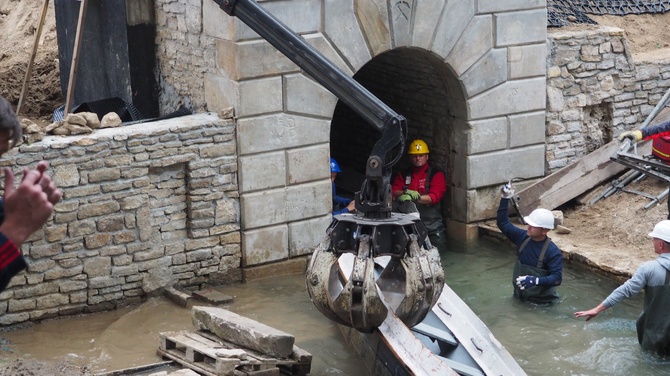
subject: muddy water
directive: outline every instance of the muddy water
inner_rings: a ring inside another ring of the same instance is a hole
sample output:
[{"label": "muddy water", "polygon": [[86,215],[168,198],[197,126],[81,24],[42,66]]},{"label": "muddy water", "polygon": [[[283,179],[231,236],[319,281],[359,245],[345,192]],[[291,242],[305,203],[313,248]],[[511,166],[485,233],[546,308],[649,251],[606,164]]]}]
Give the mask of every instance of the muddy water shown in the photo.
[{"label": "muddy water", "polygon": [[[190,315],[192,305],[207,305],[196,301],[187,308],[180,307],[165,298],[155,298],[137,307],[79,317],[43,322],[30,328],[0,334],[5,344],[0,348],[0,364],[17,356],[25,358],[57,362],[64,359],[81,366],[87,365],[93,373],[102,373],[155,363],[162,360],[155,354],[159,344],[158,338],[161,332],[185,330],[193,330]],[[233,302],[222,307],[294,335],[297,346],[311,353],[313,357],[311,375],[340,375],[363,376],[367,373],[355,354],[347,348],[336,326],[321,315],[309,300],[302,275],[292,275],[240,285],[220,287],[219,291],[234,297]]]},{"label": "muddy water", "polygon": [[[505,243],[489,241],[466,244],[452,242],[443,258],[447,282],[486,324],[527,373],[534,376],[579,375],[670,375],[670,360],[662,359],[640,350],[635,331],[635,320],[642,307],[642,297],[635,297],[603,313],[587,323],[572,317],[573,311],[592,308],[616,287],[616,283],[573,265],[566,265],[563,284],[558,290],[562,295],[561,303],[547,308],[520,303],[512,298],[511,272],[514,259],[513,250]],[[190,308],[180,308],[167,299],[153,299],[138,307],[81,317],[64,319],[37,324],[31,328],[1,334],[0,363],[17,356],[41,360],[59,361],[65,358],[76,364],[87,365],[95,372],[105,372],[157,362],[158,333],[168,331],[191,329]],[[303,276],[295,275],[268,279],[247,284],[218,288],[221,292],[234,296],[234,302],[223,307],[295,335],[297,345],[313,354],[312,375],[367,375],[360,361],[344,344],[337,329],[314,308],[305,290]]]}]

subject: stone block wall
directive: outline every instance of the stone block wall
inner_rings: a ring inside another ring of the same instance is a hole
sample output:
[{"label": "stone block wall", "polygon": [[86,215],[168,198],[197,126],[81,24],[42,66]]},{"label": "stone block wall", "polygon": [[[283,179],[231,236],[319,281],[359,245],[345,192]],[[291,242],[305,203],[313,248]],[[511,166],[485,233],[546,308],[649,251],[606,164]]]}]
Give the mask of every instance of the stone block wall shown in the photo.
[{"label": "stone block wall", "polygon": [[203,16],[207,16],[207,6],[218,7],[212,0],[153,0],[155,11],[157,33],[156,42],[156,49],[158,68],[158,83],[160,88],[159,103],[160,114],[165,114],[177,110],[182,104],[195,111],[216,111],[221,109],[209,109],[204,98],[204,78],[207,73],[215,70],[216,64],[216,50],[214,46],[214,38],[203,33]]},{"label": "stone block wall", "polygon": [[229,283],[241,281],[241,259],[236,146],[233,121],[207,113],[173,119],[98,130],[89,135],[66,137],[50,136],[37,143],[21,146],[3,156],[1,166],[11,166],[16,173],[40,160],[48,161],[54,181],[63,190],[63,201],[57,204],[51,220],[22,246],[29,268],[16,276],[0,295],[0,326],[66,315],[107,310],[123,305],[138,303],[144,297],[172,285],[195,289],[205,283]]},{"label": "stone block wall", "polygon": [[623,131],[637,128],[643,123],[670,86],[670,60],[635,61],[628,50],[624,30],[605,26],[574,31],[558,29],[550,31],[548,36],[550,48],[547,58],[547,109],[546,114],[547,172],[552,173],[613,140]]},{"label": "stone block wall", "polygon": [[[417,127],[411,134],[428,135],[436,162],[442,162],[451,179],[444,212],[457,221],[466,222],[482,219],[489,207],[477,204],[479,193],[514,176],[537,177],[545,173],[544,140],[546,9],[544,1],[514,2],[499,4],[465,1],[408,2],[296,0],[292,1],[264,1],[260,4],[349,75],[359,74],[372,65],[383,71],[398,66],[403,58],[420,59],[424,68],[403,76],[392,92],[398,102],[407,102],[416,97],[415,86],[404,86],[423,71],[441,91],[425,93],[443,105],[436,119],[410,123]],[[246,235],[264,231],[284,237],[275,254],[244,258],[244,266],[257,266],[312,252],[313,246],[303,250],[292,249],[290,245],[295,243],[287,234],[300,234],[285,230],[297,221],[319,221],[326,225],[330,205],[327,158],[332,149],[328,132],[337,101],[326,91],[301,74],[300,69],[236,18],[227,16],[214,2],[202,1],[202,29],[205,36],[215,38],[217,66],[205,74],[205,101],[210,109],[233,107],[238,121],[238,137],[241,177],[254,173],[243,166],[254,161],[268,161],[275,174],[265,174],[268,181],[252,190],[241,189],[243,252],[246,246]],[[308,169],[295,169],[298,165],[289,163],[291,156],[313,152]],[[324,233],[303,234],[304,243],[317,243]],[[415,108],[414,118],[426,118],[426,103]],[[259,208],[267,212],[261,221],[247,220],[246,214],[259,215]],[[496,141],[495,147],[482,149],[474,140]],[[513,163],[518,154],[527,157],[527,163]],[[361,147],[355,152],[367,157],[370,149]],[[304,193],[311,191],[318,195],[310,201]],[[361,136],[357,128],[353,140]]]}]

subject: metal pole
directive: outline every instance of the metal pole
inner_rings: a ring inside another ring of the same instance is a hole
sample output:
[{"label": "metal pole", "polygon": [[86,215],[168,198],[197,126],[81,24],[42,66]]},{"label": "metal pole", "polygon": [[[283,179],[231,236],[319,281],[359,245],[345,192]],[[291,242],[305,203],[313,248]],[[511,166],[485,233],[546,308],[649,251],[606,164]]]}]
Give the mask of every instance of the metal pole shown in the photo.
[{"label": "metal pole", "polygon": [[617,187],[621,182],[625,180],[636,172],[636,170],[631,169],[622,175],[620,179],[615,179],[611,181],[611,186],[605,189],[601,194],[590,201],[588,205],[592,205],[596,203],[601,199],[606,198],[610,196],[617,191]]},{"label": "metal pole", "polygon": [[639,171],[633,170],[634,172],[625,179],[615,186],[613,191],[608,194],[607,194],[603,197],[606,198],[610,196],[617,191],[622,189],[641,174],[643,174]]},{"label": "metal pole", "polygon": [[[639,129],[646,127],[658,114],[666,105],[670,97],[670,89],[668,89],[662,98],[657,104],[652,111],[645,120]],[[628,151],[632,145],[631,141],[627,138],[622,144],[619,149],[619,151]],[[637,150],[635,150],[635,154],[637,154]],[[634,142],[633,145],[637,145]]]},{"label": "metal pole", "polygon": [[659,195],[651,201],[651,202],[644,206],[645,211],[658,203],[668,195],[670,191],[670,188],[669,188],[665,190]]},{"label": "metal pole", "polygon": [[73,53],[70,70],[66,98],[66,102],[63,116],[65,117],[69,113],[73,94],[74,94],[74,87],[76,83],[76,75],[79,62],[79,54],[81,45],[81,41],[83,38],[84,21],[87,5],[87,0],[80,0],[79,16],[76,29]]},{"label": "metal pole", "polygon": [[640,128],[643,128],[647,126],[658,114],[667,103],[670,97],[670,88],[664,95],[661,100],[660,100],[646,119],[643,123]]}]

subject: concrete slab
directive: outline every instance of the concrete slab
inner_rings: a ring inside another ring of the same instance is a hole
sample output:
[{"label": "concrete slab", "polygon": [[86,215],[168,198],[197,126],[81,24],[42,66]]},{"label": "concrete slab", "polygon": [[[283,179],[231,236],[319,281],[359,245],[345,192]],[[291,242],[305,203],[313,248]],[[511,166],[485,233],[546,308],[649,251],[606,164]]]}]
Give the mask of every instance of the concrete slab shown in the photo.
[{"label": "concrete slab", "polygon": [[192,314],[193,323],[196,328],[206,330],[229,342],[272,356],[282,358],[288,357],[292,354],[295,337],[287,333],[222,308],[212,307],[193,307]]},{"label": "concrete slab", "polygon": [[212,289],[207,289],[193,292],[193,297],[199,300],[205,301],[212,304],[224,304],[229,303],[233,301],[233,297],[231,296]]},{"label": "concrete slab", "polygon": [[182,292],[178,290],[173,287],[165,288],[164,294],[167,298],[179,305],[183,307],[186,307],[189,301],[192,297],[190,294]]}]

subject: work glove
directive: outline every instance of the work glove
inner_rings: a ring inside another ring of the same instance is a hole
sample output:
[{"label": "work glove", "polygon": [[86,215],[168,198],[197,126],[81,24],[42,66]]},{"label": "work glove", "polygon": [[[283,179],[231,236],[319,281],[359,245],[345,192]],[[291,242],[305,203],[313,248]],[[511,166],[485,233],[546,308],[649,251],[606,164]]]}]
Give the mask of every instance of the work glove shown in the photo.
[{"label": "work glove", "polygon": [[410,196],[412,201],[416,201],[420,199],[421,195],[418,191],[412,190],[405,190],[404,193],[405,194]]},{"label": "work glove", "polygon": [[626,138],[636,142],[637,142],[643,139],[642,133],[640,130],[635,130],[631,131],[626,131],[621,133],[618,138],[621,142],[622,141]]},{"label": "work glove", "polygon": [[521,276],[517,277],[516,281],[516,285],[522,290],[536,286],[539,284],[539,278],[535,276],[531,276],[525,275],[526,276]]},{"label": "work glove", "polygon": [[512,183],[506,183],[501,189],[501,197],[507,199],[512,199],[515,193],[515,188],[510,184]]},{"label": "work glove", "polygon": [[400,202],[413,201],[411,196],[408,194],[403,194],[398,197],[398,201]]}]

